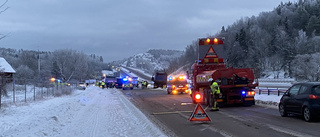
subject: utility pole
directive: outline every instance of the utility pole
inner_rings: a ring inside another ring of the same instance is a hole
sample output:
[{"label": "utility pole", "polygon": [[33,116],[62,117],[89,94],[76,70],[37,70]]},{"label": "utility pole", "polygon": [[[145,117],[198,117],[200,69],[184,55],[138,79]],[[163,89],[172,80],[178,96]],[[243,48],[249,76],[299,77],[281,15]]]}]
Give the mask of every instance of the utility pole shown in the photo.
[{"label": "utility pole", "polygon": [[41,80],[39,79],[41,79],[40,72],[40,64],[41,66],[40,61],[40,52],[38,48],[38,79],[40,84]]}]

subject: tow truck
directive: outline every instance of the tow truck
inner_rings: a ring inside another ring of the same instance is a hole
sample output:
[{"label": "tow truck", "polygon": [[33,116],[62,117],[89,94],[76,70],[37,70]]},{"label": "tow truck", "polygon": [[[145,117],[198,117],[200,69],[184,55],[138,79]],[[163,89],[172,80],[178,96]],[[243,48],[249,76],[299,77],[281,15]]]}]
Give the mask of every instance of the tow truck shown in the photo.
[{"label": "tow truck", "polygon": [[184,93],[188,93],[190,92],[189,89],[189,83],[188,85],[187,79],[185,75],[171,76],[171,74],[168,78],[167,87],[167,93],[170,94]]},{"label": "tow truck", "polygon": [[232,104],[255,105],[254,98],[255,93],[253,89],[259,85],[255,77],[256,69],[252,68],[240,68],[226,67],[224,60],[224,58],[219,58],[225,56],[223,45],[223,38],[200,38],[199,41],[199,46],[198,61],[192,65],[191,69],[188,73],[192,81],[192,91],[191,95],[193,103],[199,103],[207,105],[210,103],[208,102],[210,95],[210,84],[208,80],[211,78],[219,84],[220,89],[221,93],[217,101],[220,106]]}]

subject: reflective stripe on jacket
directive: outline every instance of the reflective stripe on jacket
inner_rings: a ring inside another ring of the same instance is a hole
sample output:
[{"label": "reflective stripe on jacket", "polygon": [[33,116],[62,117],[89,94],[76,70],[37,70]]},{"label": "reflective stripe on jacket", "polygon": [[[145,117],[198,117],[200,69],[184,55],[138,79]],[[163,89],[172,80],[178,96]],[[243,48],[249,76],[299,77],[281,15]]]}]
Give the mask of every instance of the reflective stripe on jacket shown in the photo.
[{"label": "reflective stripe on jacket", "polygon": [[213,82],[211,86],[210,87],[213,94],[215,93],[216,94],[220,94],[220,89],[217,82]]}]

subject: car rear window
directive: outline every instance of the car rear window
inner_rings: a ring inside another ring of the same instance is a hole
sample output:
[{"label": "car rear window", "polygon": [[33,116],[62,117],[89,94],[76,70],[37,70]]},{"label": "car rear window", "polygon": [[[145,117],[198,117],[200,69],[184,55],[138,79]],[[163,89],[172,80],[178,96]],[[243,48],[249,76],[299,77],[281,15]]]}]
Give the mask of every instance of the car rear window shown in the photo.
[{"label": "car rear window", "polygon": [[318,95],[320,95],[320,85],[316,86],[314,86],[313,89],[313,94]]}]

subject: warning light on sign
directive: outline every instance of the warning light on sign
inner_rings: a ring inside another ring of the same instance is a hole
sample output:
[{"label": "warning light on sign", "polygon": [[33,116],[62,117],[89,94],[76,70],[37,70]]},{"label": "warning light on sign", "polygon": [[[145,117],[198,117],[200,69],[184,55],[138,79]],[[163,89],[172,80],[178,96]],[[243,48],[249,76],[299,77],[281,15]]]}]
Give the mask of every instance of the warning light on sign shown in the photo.
[{"label": "warning light on sign", "polygon": [[209,38],[205,41],[208,43],[210,43],[210,39]]},{"label": "warning light on sign", "polygon": [[218,45],[223,44],[223,40],[220,38],[201,38],[203,39],[199,39],[199,45]]},{"label": "warning light on sign", "polygon": [[216,38],[214,38],[214,43],[218,43],[218,39]]}]

